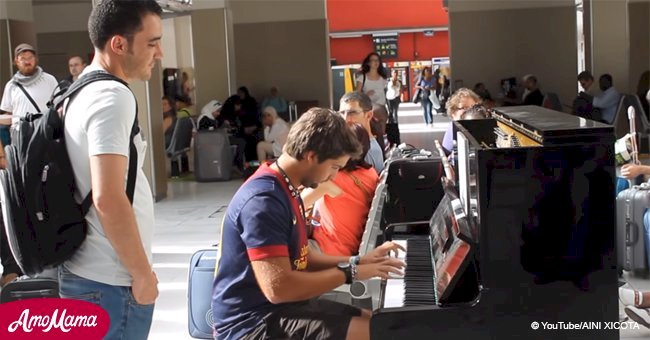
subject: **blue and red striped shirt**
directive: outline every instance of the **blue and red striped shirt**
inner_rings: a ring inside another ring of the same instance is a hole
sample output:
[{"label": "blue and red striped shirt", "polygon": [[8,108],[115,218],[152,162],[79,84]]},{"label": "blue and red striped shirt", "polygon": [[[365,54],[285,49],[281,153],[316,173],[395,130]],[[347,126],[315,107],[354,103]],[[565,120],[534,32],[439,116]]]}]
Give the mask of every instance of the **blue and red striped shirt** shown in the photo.
[{"label": "blue and red striped shirt", "polygon": [[299,197],[295,198],[291,196],[288,186],[280,174],[265,164],[251,178],[242,185],[230,202],[223,224],[220,247],[220,256],[217,264],[216,275],[213,287],[212,306],[215,325],[216,339],[239,339],[250,332],[261,323],[266,315],[280,306],[270,303],[262,292],[254,276],[251,261],[274,257],[289,257],[293,270],[303,270],[307,268],[308,241],[304,218],[300,208]]}]

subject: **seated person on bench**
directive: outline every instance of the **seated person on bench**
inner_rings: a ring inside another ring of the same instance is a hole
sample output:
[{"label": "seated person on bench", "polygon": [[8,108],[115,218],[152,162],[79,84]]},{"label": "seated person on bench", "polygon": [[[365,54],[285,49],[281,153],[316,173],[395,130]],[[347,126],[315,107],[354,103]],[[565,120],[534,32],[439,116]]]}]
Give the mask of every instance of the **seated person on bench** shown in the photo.
[{"label": "seated person on bench", "polygon": [[268,106],[263,109],[262,116],[262,123],[264,127],[264,140],[257,143],[257,154],[259,162],[262,163],[268,159],[276,158],[281,155],[283,146],[286,142],[289,131],[289,128],[287,124],[278,114],[275,108],[271,106]]},{"label": "seated person on bench", "polygon": [[221,112],[222,104],[216,100],[212,100],[203,107],[201,111],[201,116],[197,119],[198,130],[214,130],[220,128],[223,124],[223,119],[219,119]]},{"label": "seated person on bench", "polygon": [[379,181],[378,174],[370,164],[365,161],[365,157],[370,147],[370,139],[367,131],[359,123],[352,123],[350,126],[363,146],[363,151],[359,159],[350,159],[332,180],[322,183],[315,189],[305,189],[301,196],[307,208],[318,201],[318,213],[320,217],[320,226],[313,229],[312,237],[315,242],[310,243],[311,249],[317,246],[323,253],[330,255],[350,256],[357,254],[374,194]]}]

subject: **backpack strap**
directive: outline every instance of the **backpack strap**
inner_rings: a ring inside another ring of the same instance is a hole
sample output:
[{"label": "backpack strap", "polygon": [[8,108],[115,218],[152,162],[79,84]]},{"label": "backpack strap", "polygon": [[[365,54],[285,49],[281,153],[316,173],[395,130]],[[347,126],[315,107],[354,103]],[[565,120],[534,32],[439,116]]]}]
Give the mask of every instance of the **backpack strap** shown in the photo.
[{"label": "backpack strap", "polygon": [[71,85],[70,81],[65,80],[61,80],[58,84],[53,91],[53,93],[50,98],[46,105],[49,108],[53,107],[55,100],[67,92]]},{"label": "backpack strap", "polygon": [[13,81],[16,86],[22,91],[37,111],[37,113],[41,113],[40,109],[34,100],[26,90],[23,86],[23,85],[16,81]]},{"label": "backpack strap", "polygon": [[130,138],[130,142],[129,163],[127,181],[126,192],[131,205],[133,205],[134,194],[137,175],[137,161],[138,159],[137,150],[133,141],[135,137],[140,131],[138,120],[138,106],[136,100],[136,110],[135,114],[134,123],[132,127]]},{"label": "backpack strap", "polygon": [[[137,150],[133,141],[134,137],[140,132],[138,121],[138,107],[136,102],[136,110],[133,124],[130,135],[129,156],[129,161],[126,192],[129,200],[132,205],[133,203],[137,173]],[[57,99],[56,104],[57,107],[62,104],[67,99],[72,97],[80,90],[88,84],[98,81],[107,80],[118,81],[128,88],[128,84],[121,79],[113,75],[103,71],[93,71],[81,77],[75,81],[61,97]],[[92,204],[92,189],[81,203],[81,208],[84,215],[88,212]],[[65,114],[63,114],[63,121],[65,126]]]}]

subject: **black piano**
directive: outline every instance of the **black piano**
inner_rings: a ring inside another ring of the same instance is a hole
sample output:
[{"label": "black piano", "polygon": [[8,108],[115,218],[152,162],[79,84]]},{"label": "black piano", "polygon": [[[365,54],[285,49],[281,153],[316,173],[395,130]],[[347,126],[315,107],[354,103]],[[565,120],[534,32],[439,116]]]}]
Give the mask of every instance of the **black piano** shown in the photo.
[{"label": "black piano", "polygon": [[445,194],[429,220],[386,223],[383,212],[390,210],[385,199],[389,184],[378,188],[360,250],[361,255],[385,240],[394,240],[407,246],[404,258],[407,263],[405,277],[367,283],[374,315],[371,321],[371,339],[619,339],[618,330],[606,329],[605,323],[618,321],[617,278],[615,250],[615,203],[614,132],[611,126],[535,106],[496,108],[492,119],[457,121],[454,125],[457,154],[456,162],[457,184],[445,186]]}]

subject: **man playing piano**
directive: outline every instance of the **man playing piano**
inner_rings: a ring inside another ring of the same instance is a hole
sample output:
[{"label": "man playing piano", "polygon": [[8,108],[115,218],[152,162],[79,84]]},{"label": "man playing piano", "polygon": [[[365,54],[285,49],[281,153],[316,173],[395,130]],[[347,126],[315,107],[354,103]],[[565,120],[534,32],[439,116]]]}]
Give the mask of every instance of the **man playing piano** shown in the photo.
[{"label": "man playing piano", "polygon": [[291,128],[282,154],[276,162],[263,164],[253,176],[243,184],[232,199],[224,218],[212,300],[216,339],[369,339],[369,312],[347,305],[317,298],[345,283],[376,277],[388,278],[390,272],[400,275],[403,262],[388,256],[391,251],[396,251],[401,247],[388,241],[363,257],[337,257],[309,251],[303,206],[298,187],[313,187],[334,177],[350,158],[360,155],[360,146],[356,137],[339,115],[327,109],[313,108],[304,114]]}]

